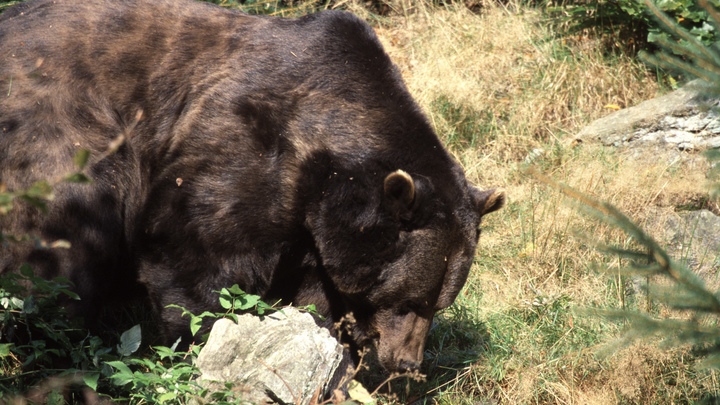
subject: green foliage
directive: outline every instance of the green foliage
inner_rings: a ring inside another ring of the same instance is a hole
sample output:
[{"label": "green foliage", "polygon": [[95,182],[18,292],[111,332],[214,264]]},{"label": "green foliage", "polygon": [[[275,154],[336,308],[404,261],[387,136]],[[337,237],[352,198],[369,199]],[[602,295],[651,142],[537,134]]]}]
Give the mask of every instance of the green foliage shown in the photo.
[{"label": "green foliage", "polygon": [[[113,368],[114,372],[108,378],[116,385],[122,388],[130,403],[185,403],[192,398],[204,397],[207,393],[195,380],[200,374],[193,363],[199,352],[199,346],[194,346],[190,353],[175,352],[175,347],[169,348],[161,346],[153,347],[155,353],[149,357],[133,357],[122,360],[108,361],[107,365]],[[192,364],[186,361],[188,356],[193,360]]]},{"label": "green foliage", "polygon": [[[226,383],[224,389],[212,393],[207,389],[200,386],[196,380],[200,371],[194,366],[202,345],[192,345],[187,352],[176,352],[180,339],[176,341],[172,347],[154,346],[150,355],[144,354],[134,355],[140,346],[141,340],[141,327],[137,325],[122,334],[117,349],[119,358],[105,363],[115,371],[106,374],[106,378],[122,389],[118,394],[114,395],[114,399],[126,399],[133,403],[186,403],[192,399],[212,399],[213,403],[224,404],[239,403],[232,383]],[[237,315],[231,311],[253,311],[259,315],[276,308],[261,301],[259,296],[246,293],[235,285],[218,291],[220,303],[229,312],[223,313],[204,312],[199,315],[195,315],[183,308],[175,305],[168,306],[181,309],[183,315],[189,315],[192,334],[198,333],[204,319],[214,319],[225,317],[237,320]]]},{"label": "green foliage", "polygon": [[[655,54],[644,53],[640,56],[650,63],[691,77],[697,77],[704,81],[700,89],[712,95],[720,96],[720,49],[715,45],[709,46],[678,24],[658,7],[649,0],[644,0],[646,5],[662,25],[664,30],[668,33],[668,37],[657,37],[657,41],[667,51]],[[716,8],[711,7],[707,0],[701,0],[699,4],[708,16],[705,23],[716,32],[720,32],[720,14]]]},{"label": "green foliage", "polygon": [[38,181],[32,185],[29,189],[12,192],[8,192],[4,187],[0,187],[0,215],[6,214],[11,210],[16,199],[20,199],[37,208],[43,211],[46,211],[46,201],[51,201],[54,197],[52,188],[47,181]]},{"label": "green foliage", "polygon": [[[168,308],[179,308],[182,312],[182,316],[188,315],[190,318],[190,328],[193,335],[197,334],[201,327],[205,318],[222,318],[226,317],[231,319],[237,323],[237,314],[233,311],[239,311],[245,313],[253,313],[263,316],[267,311],[275,309],[273,305],[269,305],[261,300],[260,296],[249,294],[240,289],[238,285],[236,284],[229,288],[223,288],[219,291],[213,291],[220,294],[219,301],[222,307],[228,311],[224,313],[213,313],[206,311],[198,315],[193,314],[184,308],[177,305],[168,305]],[[315,310],[313,305],[311,311]]]},{"label": "green foliage", "polygon": [[[188,352],[176,352],[180,339],[171,347],[157,346],[142,349],[142,328],[136,325],[121,334],[115,348],[105,345],[101,338],[89,334],[70,320],[61,302],[63,298],[78,299],[77,295],[69,290],[71,283],[62,278],[47,280],[34,275],[29,266],[24,266],[20,274],[7,274],[0,276],[0,305],[3,309],[0,327],[0,368],[4,377],[0,377],[0,401],[22,394],[56,376],[80,376],[69,380],[47,394],[46,400],[50,402],[52,396],[70,389],[70,401],[78,400],[83,387],[116,400],[126,400],[130,403],[185,403],[194,398],[210,398],[217,403],[237,403],[232,384],[226,384],[226,389],[211,393],[196,382],[199,372],[195,365],[201,346],[193,345]],[[258,296],[245,293],[236,286],[219,291],[222,305],[229,310],[252,310],[264,313],[275,308],[259,300]],[[196,316],[183,309],[184,313],[190,314],[193,322],[202,323],[203,318],[236,317],[233,313],[206,313]]]},{"label": "green foliage", "polygon": [[[656,19],[650,11],[647,0],[570,0],[561,2],[560,6],[548,7],[549,13],[569,28],[571,32],[578,32],[589,29],[595,29],[609,36],[620,46],[624,48],[631,44],[635,50],[646,48],[647,42],[654,43],[668,39],[668,35],[663,30],[664,24]],[[664,12],[678,26],[689,32],[693,37],[707,45],[715,43],[719,39],[717,28],[708,23],[709,16],[707,10],[699,5],[698,0],[663,0],[655,2],[652,7],[656,7]],[[720,5],[719,0],[710,0],[715,7]]]},{"label": "green foliage", "polygon": [[[216,403],[238,403],[231,384],[211,394],[194,380],[200,375],[194,364],[201,346],[193,345],[188,352],[175,352],[180,339],[170,348],[159,346],[142,348],[142,328],[136,325],[122,333],[115,347],[106,345],[100,337],[91,335],[68,316],[65,306],[68,300],[79,300],[78,295],[71,291],[72,283],[61,276],[49,281],[36,275],[27,264],[18,272],[0,275],[0,368],[0,403],[44,385],[52,386],[42,395],[47,403],[77,402],[88,395],[87,391],[131,403],[186,403],[190,400],[208,397]],[[27,190],[9,191],[0,183],[0,216],[14,209],[17,199],[46,212],[46,202],[53,200],[53,187],[64,182],[89,183],[89,178],[82,173],[91,158],[89,151],[81,150],[74,158],[78,171],[55,181],[39,181]],[[204,320],[228,317],[237,321],[234,311],[252,312],[261,316],[276,308],[260,300],[259,296],[246,293],[235,285],[218,291],[220,305],[228,312],[195,315],[180,307],[183,314],[189,314],[192,333],[197,333]],[[0,243],[11,243],[34,241],[39,247],[66,248],[70,245],[65,241],[45,242],[35,237],[0,234]],[[315,312],[314,306],[304,308],[310,312]]]},{"label": "green foliage", "polygon": [[[19,274],[6,274],[0,277],[0,306],[3,310],[0,322],[0,368],[7,377],[0,377],[0,386],[3,392],[23,392],[38,384],[50,376],[58,374],[63,375],[78,373],[98,365],[99,359],[110,350],[103,347],[101,338],[90,336],[77,325],[69,319],[63,306],[58,303],[63,299],[79,300],[75,293],[69,290],[71,283],[67,280],[60,277],[50,280],[35,276],[29,266],[25,265]],[[96,375],[87,374],[83,376],[89,386],[96,385],[97,379]]]},{"label": "green foliage", "polygon": [[[73,159],[79,170],[53,182],[45,180],[41,180],[34,183],[30,188],[23,190],[8,191],[4,183],[0,179],[0,215],[6,215],[14,206],[15,200],[21,200],[38,209],[44,212],[47,212],[47,202],[54,200],[54,194],[53,190],[56,185],[62,182],[77,183],[90,183],[91,181],[82,171],[87,164],[90,156],[90,152],[86,150],[79,150]],[[16,241],[17,240],[28,240],[24,238],[13,237],[0,233],[0,243],[4,240]]]}]

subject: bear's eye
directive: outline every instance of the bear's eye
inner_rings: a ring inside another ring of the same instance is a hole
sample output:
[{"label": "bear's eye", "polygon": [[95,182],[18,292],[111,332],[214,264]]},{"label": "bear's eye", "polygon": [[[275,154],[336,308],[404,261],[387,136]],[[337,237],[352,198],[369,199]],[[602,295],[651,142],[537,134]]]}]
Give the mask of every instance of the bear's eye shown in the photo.
[{"label": "bear's eye", "polygon": [[408,301],[397,307],[395,311],[397,316],[403,317],[411,313],[418,314],[425,314],[432,310],[429,305],[428,301],[418,301],[416,302],[412,301]]},{"label": "bear's eye", "polygon": [[405,302],[396,309],[396,314],[399,316],[405,316],[411,313],[411,312],[418,313],[419,311],[420,307],[417,303],[409,301],[408,301],[406,302]]},{"label": "bear's eye", "polygon": [[404,305],[400,307],[399,307],[396,312],[398,316],[404,316],[410,313],[412,310],[409,305]]}]

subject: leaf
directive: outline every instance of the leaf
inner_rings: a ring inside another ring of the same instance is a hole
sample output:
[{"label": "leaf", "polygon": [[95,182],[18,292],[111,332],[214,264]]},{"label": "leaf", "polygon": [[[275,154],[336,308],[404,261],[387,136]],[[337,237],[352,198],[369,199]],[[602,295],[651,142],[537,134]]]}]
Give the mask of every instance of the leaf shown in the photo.
[{"label": "leaf", "polygon": [[122,356],[128,356],[135,352],[139,347],[141,343],[142,334],[140,325],[138,324],[127,330],[122,334],[120,338],[121,342],[117,347],[118,353]]},{"label": "leaf", "polygon": [[213,318],[217,318],[224,314],[218,314],[212,313],[208,311],[205,311],[199,315],[197,315],[197,317],[202,318],[209,317]]},{"label": "leaf", "polygon": [[97,386],[100,375],[100,373],[98,372],[89,373],[91,372],[85,372],[87,373],[83,374],[83,379],[84,383],[94,391],[97,391]]},{"label": "leaf", "polygon": [[22,311],[24,308],[24,301],[21,299],[17,297],[11,297],[10,299],[11,305],[12,303],[13,308],[18,309]]},{"label": "leaf", "polygon": [[87,164],[90,155],[90,151],[86,149],[81,149],[75,154],[74,158],[74,162],[77,167],[81,169],[83,169]]},{"label": "leaf", "polygon": [[177,347],[181,341],[182,339],[182,337],[178,337],[178,338],[170,348],[170,350],[173,354],[174,353]]},{"label": "leaf", "polygon": [[191,332],[193,336],[198,332],[202,325],[202,318],[198,317],[199,316],[192,315],[191,318],[190,326],[191,328]]},{"label": "leaf", "polygon": [[154,346],[153,348],[155,349],[161,360],[164,360],[165,358],[172,357],[176,354],[173,352],[175,351],[170,348],[163,346]]},{"label": "leaf", "polygon": [[159,403],[163,403],[169,400],[174,399],[178,396],[177,395],[175,392],[166,392],[158,397],[157,400]]},{"label": "leaf", "polygon": [[106,364],[118,370],[118,372],[111,375],[110,378],[115,379],[118,385],[124,385],[129,382],[133,380],[133,373],[126,364],[121,361],[109,361],[111,362],[106,362]]},{"label": "leaf", "polygon": [[64,286],[71,286],[75,284],[73,283],[68,279],[66,277],[58,276],[59,277],[55,277],[51,280],[58,284],[62,284]]},{"label": "leaf", "polygon": [[245,310],[252,308],[257,304],[260,299],[260,297],[256,295],[247,294],[235,301],[234,305],[234,309]]},{"label": "leaf", "polygon": [[363,387],[361,383],[353,379],[348,385],[348,393],[350,398],[363,404],[370,404],[375,402],[374,400],[367,390]]},{"label": "leaf", "polygon": [[68,182],[85,184],[92,183],[92,180],[84,174],[77,172],[79,173],[74,173],[64,178],[64,180]]},{"label": "leaf", "polygon": [[5,357],[10,355],[10,351],[14,343],[6,343],[4,344],[0,344],[0,357]]},{"label": "leaf", "polygon": [[65,403],[65,401],[62,395],[60,394],[59,389],[56,388],[51,391],[47,394],[44,402],[48,405],[61,405]]},{"label": "leaf", "polygon": [[58,290],[72,299],[75,300],[80,300],[80,299],[79,295],[72,291],[62,288]]},{"label": "leaf", "polygon": [[237,284],[236,284],[226,290],[225,288],[221,291],[235,295],[244,295],[245,293],[242,289],[241,290]]},{"label": "leaf", "polygon": [[23,312],[26,314],[30,314],[34,313],[37,308],[35,297],[31,295],[26,298],[25,299],[23,303]]},{"label": "leaf", "polygon": [[53,189],[47,181],[37,181],[26,191],[25,195],[38,198],[49,200],[53,200]]},{"label": "leaf", "polygon": [[219,301],[221,305],[224,309],[231,309],[233,306],[233,299],[229,295],[223,294],[221,293],[219,300]]},{"label": "leaf", "polygon": [[[262,301],[259,301],[257,305],[257,312],[259,315],[263,315],[266,311],[266,310],[271,311],[274,309],[273,306],[266,303]],[[275,306],[279,304],[279,301],[274,304]],[[280,313],[283,310],[279,310]]]},{"label": "leaf", "polygon": [[33,206],[39,209],[43,212],[47,212],[47,208],[45,202],[38,198],[26,195],[20,195],[19,198],[20,198],[28,203]]},{"label": "leaf", "polygon": [[25,276],[28,277],[33,277],[34,275],[34,273],[30,265],[26,263],[27,264],[23,264],[20,268],[20,273]]}]

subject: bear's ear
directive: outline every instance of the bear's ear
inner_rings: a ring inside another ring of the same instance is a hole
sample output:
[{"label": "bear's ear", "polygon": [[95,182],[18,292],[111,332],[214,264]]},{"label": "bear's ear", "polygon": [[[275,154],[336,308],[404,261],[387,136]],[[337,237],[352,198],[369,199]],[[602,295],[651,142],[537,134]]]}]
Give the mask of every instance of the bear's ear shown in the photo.
[{"label": "bear's ear", "polygon": [[506,194],[504,190],[500,189],[493,189],[482,191],[480,189],[471,186],[471,196],[477,213],[482,216],[495,211],[503,207],[506,200]]},{"label": "bear's ear", "polygon": [[387,207],[397,216],[402,218],[406,217],[409,213],[416,196],[416,191],[415,184],[411,176],[403,170],[398,170],[387,175],[384,181],[384,197]]}]

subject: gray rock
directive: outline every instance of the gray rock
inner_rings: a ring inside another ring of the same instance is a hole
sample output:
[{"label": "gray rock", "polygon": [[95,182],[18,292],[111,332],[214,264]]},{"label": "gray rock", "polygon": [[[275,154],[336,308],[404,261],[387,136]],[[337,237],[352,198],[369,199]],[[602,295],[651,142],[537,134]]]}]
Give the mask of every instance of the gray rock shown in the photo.
[{"label": "gray rock", "polygon": [[329,333],[327,329],[316,326],[312,316],[292,308],[286,308],[262,319],[253,315],[240,316],[237,324],[227,319],[218,320],[213,326],[208,342],[199,354],[197,365],[201,372],[201,384],[212,389],[215,385],[211,381],[234,383],[242,394],[242,399],[261,404],[273,403],[296,404],[307,404],[317,392],[322,399],[327,383],[342,360],[343,348]]},{"label": "gray rock", "polygon": [[646,101],[635,106],[620,110],[593,122],[578,133],[576,139],[583,141],[598,141],[607,146],[621,143],[622,139],[630,134],[643,123],[650,123],[654,122],[696,103],[701,99],[699,92],[692,88],[694,86],[686,86],[673,92],[657,98]]},{"label": "gray rock", "polygon": [[[648,230],[653,229],[657,232],[652,235],[666,251],[674,261],[685,266],[702,279],[710,290],[717,290],[720,283],[717,276],[720,265],[720,218],[709,210],[685,211],[668,213],[662,210],[651,210],[644,228]],[[634,276],[628,279],[627,292],[639,296],[645,297],[644,285],[646,281],[646,277]]]},{"label": "gray rock", "polygon": [[664,239],[667,244],[667,252],[677,261],[683,263],[701,275],[717,268],[718,264],[717,259],[720,252],[720,218],[708,210],[701,210],[680,212],[665,219],[663,228],[665,233]]},{"label": "gray rock", "polygon": [[720,137],[715,137],[708,139],[706,142],[706,146],[709,148],[716,149],[720,148]]},{"label": "gray rock", "polygon": [[[672,93],[614,113],[592,123],[578,134],[576,138],[581,141],[597,141],[606,146],[622,148],[626,150],[641,149],[644,153],[632,153],[643,158],[657,156],[657,151],[666,156],[672,150],[685,152],[713,148],[720,148],[720,116],[717,111],[719,101],[705,97],[700,93],[704,82],[697,80]],[[649,151],[648,146],[659,146],[658,150]]]}]

